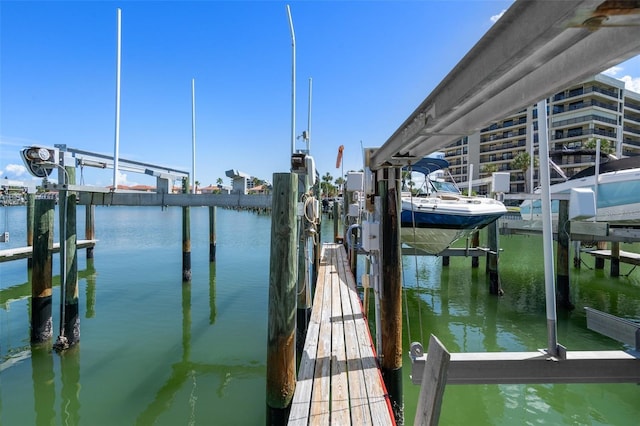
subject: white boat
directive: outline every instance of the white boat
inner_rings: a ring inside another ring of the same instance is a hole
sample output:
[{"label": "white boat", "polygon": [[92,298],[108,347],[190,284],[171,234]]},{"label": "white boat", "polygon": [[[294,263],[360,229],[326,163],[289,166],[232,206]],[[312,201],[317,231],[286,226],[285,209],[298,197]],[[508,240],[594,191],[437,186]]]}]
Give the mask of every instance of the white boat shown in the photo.
[{"label": "white boat", "polygon": [[439,254],[460,238],[464,238],[495,221],[507,212],[506,207],[499,201],[482,196],[464,196],[454,183],[434,180],[428,175],[437,170],[448,167],[446,160],[431,158],[424,158],[411,167],[411,171],[424,173],[427,190],[424,194],[414,195],[409,192],[403,192],[401,198],[402,205],[401,220],[401,241],[410,246],[435,255]]},{"label": "white boat", "polygon": [[[550,187],[551,194],[558,193],[569,193],[572,188],[589,188],[597,194],[596,207],[596,221],[608,222],[613,225],[624,225],[629,226],[640,225],[640,157],[637,156],[600,163],[597,192],[595,186],[596,179],[595,172],[595,165],[580,172],[565,182],[555,184]],[[541,200],[525,200],[520,206],[521,219],[535,222],[541,220]],[[552,213],[554,220],[557,219],[558,201],[552,199]]]}]

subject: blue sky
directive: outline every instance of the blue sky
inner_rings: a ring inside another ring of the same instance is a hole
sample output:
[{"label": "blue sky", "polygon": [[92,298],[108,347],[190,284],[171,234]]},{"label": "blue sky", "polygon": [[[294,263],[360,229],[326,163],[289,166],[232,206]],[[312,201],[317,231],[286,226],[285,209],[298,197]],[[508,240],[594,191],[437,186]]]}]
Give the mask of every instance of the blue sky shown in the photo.
[{"label": "blue sky", "polygon": [[[269,181],[274,172],[288,172],[291,147],[291,42],[286,7],[289,3],[296,32],[297,76],[296,135],[307,129],[309,77],[313,79],[311,149],[321,176],[328,172],[336,178],[345,171],[362,169],[361,147],[380,147],[479,39],[512,1],[239,1],[155,2],[147,1],[18,2],[0,1],[0,178],[30,180],[19,157],[20,148],[32,144],[51,145],[65,143],[69,147],[113,155],[115,130],[116,8],[122,9],[122,60],[120,157],[191,171],[191,79],[196,79],[196,179],[203,185],[214,184],[232,168]],[[640,92],[640,58],[635,58],[607,72]],[[112,183],[112,171],[93,170],[83,171],[84,183],[106,186]],[[126,172],[121,183],[155,184],[146,176]],[[342,169],[334,167],[339,145],[345,145]]]}]

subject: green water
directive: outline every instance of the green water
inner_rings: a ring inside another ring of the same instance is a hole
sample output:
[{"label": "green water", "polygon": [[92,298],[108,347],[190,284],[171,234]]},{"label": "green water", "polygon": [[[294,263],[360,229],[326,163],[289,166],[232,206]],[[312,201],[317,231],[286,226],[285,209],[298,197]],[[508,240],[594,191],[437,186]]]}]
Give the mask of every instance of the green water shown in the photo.
[{"label": "green water", "polygon": [[[96,237],[95,260],[88,263],[79,251],[81,338],[79,346],[61,356],[45,348],[31,352],[29,341],[30,290],[25,260],[0,264],[0,425],[60,424],[105,425],[261,425],[265,423],[266,330],[268,302],[270,216],[217,209],[217,263],[208,263],[208,208],[191,208],[192,284],[181,283],[181,209],[98,207],[96,211]],[[439,257],[404,258],[407,316],[404,326],[405,354],[411,341],[427,342],[430,333],[436,334],[450,351],[528,351],[546,347],[546,321],[540,237],[503,237],[500,268],[505,297],[490,296],[482,258],[478,269],[470,269],[470,259],[452,258],[450,267],[442,267]],[[583,385],[489,386],[448,386],[444,399],[440,424],[505,425],[523,424],[634,425],[640,418],[640,388],[635,385]],[[625,277],[611,279],[607,270],[590,270],[594,260],[587,257],[581,270],[571,270],[572,299],[577,308],[570,313],[559,312],[558,340],[570,350],[622,349],[621,345],[586,329],[583,305],[626,317],[640,318],[640,269]],[[8,227],[12,240],[0,248],[24,245],[24,207],[12,207],[0,217],[0,233]],[[412,424],[419,388],[410,383],[410,360],[404,359],[405,424]],[[54,336],[58,336],[58,286],[54,287]],[[325,239],[333,235],[331,221],[325,221]],[[78,223],[84,223],[83,209],[78,209]],[[628,273],[632,267],[623,264],[621,273]],[[55,256],[54,271],[60,270]]]},{"label": "green water", "polygon": [[[500,277],[505,296],[497,297],[488,294],[488,278],[485,274],[484,259],[480,259],[480,268],[472,270],[470,258],[451,258],[450,266],[444,267],[439,259],[431,257],[404,257],[406,298],[410,314],[404,325],[404,342],[419,341],[426,347],[430,334],[435,334],[450,352],[533,351],[547,347],[547,332],[542,249],[542,238],[527,236],[501,236]],[[640,420],[640,388],[634,384],[598,384],[572,385],[453,385],[446,387],[440,420],[443,425],[512,425],[519,424],[622,425],[636,425]],[[640,319],[640,270],[633,271],[628,277],[610,278],[608,270],[594,270],[594,259],[584,254],[581,269],[570,269],[571,299],[575,306],[573,312],[558,311],[557,340],[569,350],[602,350],[625,349],[622,345],[587,329],[584,307],[588,306],[624,317]],[[414,418],[419,388],[410,384],[409,368],[404,368],[405,416],[409,425]],[[628,274],[632,266],[622,265],[621,274]],[[405,355],[404,366],[410,366],[410,359]],[[622,250],[633,250],[633,246],[623,245]]]}]

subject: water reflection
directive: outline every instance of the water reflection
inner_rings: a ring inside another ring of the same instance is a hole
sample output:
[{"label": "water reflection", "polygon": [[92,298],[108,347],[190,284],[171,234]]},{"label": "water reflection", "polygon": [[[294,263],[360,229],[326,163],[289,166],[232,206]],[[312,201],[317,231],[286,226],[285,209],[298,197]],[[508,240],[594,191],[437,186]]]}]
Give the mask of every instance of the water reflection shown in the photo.
[{"label": "water reflection", "polygon": [[[501,297],[490,295],[488,278],[484,273],[485,268],[472,269],[468,258],[452,258],[449,267],[442,267],[439,258],[403,257],[406,305],[404,331],[405,354],[411,341],[427,342],[429,334],[434,333],[451,352],[533,351],[546,346],[546,313],[542,255],[535,250],[537,240],[530,238],[504,238],[500,276],[505,294]],[[447,387],[442,407],[441,424],[501,425],[541,423],[554,424],[627,424],[638,415],[637,386],[622,384],[565,385],[459,385]],[[640,288],[633,277],[610,278],[607,270],[570,269],[571,302],[576,306],[573,311],[557,309],[559,343],[571,350],[604,350],[625,349],[623,345],[587,329],[584,307],[588,306],[623,317],[639,319],[640,315]],[[413,419],[419,390],[407,377],[405,381],[405,418]],[[410,361],[405,357],[405,368],[410,371]]]},{"label": "water reflection", "polygon": [[31,361],[34,399],[34,411],[36,415],[36,425],[50,425],[55,418],[55,410],[54,406],[55,400],[55,391],[53,358],[51,355],[51,344],[33,345],[31,349]]},{"label": "water reflection", "polygon": [[[2,263],[0,293],[0,424],[181,424],[188,423],[211,424],[213,417],[216,424],[258,424],[264,416],[265,337],[266,290],[262,283],[268,267],[268,218],[237,212],[222,212],[230,222],[220,229],[220,241],[225,244],[215,263],[206,262],[206,251],[194,250],[193,283],[184,286],[173,278],[180,265],[172,253],[181,253],[180,235],[170,224],[181,215],[162,212],[156,220],[155,210],[104,207],[97,213],[107,220],[97,221],[101,243],[96,261],[86,260],[86,270],[79,271],[80,308],[83,319],[83,341],[71,352],[56,354],[48,346],[31,348],[29,336],[31,285],[22,262]],[[59,304],[59,278],[53,277],[53,303]],[[208,239],[196,233],[193,247],[207,247]],[[140,241],[140,235],[160,236],[156,239]],[[132,232],[121,239],[120,226]],[[249,247],[252,251],[251,262],[246,262]],[[246,409],[237,410],[238,404],[246,404]]]},{"label": "water reflection", "polygon": [[[230,385],[232,378],[263,377],[265,373],[265,365],[233,365],[195,362],[191,358],[192,336],[192,283],[182,283],[181,301],[182,323],[182,353],[179,361],[171,365],[171,371],[170,375],[163,385],[158,389],[152,401],[136,419],[136,424],[141,425],[155,424],[161,416],[171,408],[172,402],[178,393],[190,387],[188,402],[189,406],[188,424],[196,424],[196,409],[198,398],[198,379],[204,376],[211,375],[217,376],[219,383],[216,393],[220,398],[224,396],[226,387]],[[211,263],[209,267],[209,325],[214,325],[217,314],[216,299],[216,263]],[[207,399],[202,399],[206,405]]]},{"label": "water reflection", "polygon": [[[31,298],[31,288],[32,270],[28,269],[28,280],[23,283],[14,285],[0,290],[0,308],[7,310],[9,309],[9,304],[15,302]],[[78,279],[92,279],[95,288],[96,272],[92,265],[87,264],[87,268],[78,272]],[[95,290],[87,293],[86,306],[95,304]],[[58,275],[52,277],[52,288],[59,287],[60,283],[60,277]]]},{"label": "water reflection", "polygon": [[86,260],[86,271],[91,271],[91,273],[86,276],[86,287],[85,291],[86,309],[85,318],[94,318],[96,313],[95,309],[96,301],[96,285],[97,275],[95,274],[94,263],[94,258],[90,258]]},{"label": "water reflection", "polygon": [[211,262],[209,266],[209,306],[210,310],[209,319],[209,324],[212,325],[215,323],[217,314],[216,301],[216,262]]},{"label": "water reflection", "polygon": [[81,388],[80,381],[80,344],[77,344],[66,350],[60,353],[60,361],[62,388],[61,391],[61,407],[60,412],[63,425],[80,425],[80,392]]},{"label": "water reflection", "polygon": [[187,379],[191,378],[195,385],[194,365],[190,362],[191,340],[191,283],[187,282],[183,282],[181,303],[182,307],[182,356],[181,360],[171,366],[171,374],[169,378],[161,388],[156,393],[153,401],[140,415],[136,420],[136,424],[143,425],[154,424],[160,415],[168,409],[177,392],[182,389]]}]

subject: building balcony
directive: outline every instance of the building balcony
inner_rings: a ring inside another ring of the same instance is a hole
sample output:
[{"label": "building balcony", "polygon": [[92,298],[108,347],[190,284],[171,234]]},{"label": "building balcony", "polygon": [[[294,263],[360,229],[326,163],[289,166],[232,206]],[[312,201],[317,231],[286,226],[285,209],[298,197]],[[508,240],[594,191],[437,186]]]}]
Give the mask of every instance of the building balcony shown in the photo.
[{"label": "building balcony", "polygon": [[556,128],[569,126],[578,123],[594,121],[598,121],[613,125],[617,125],[617,120],[595,114],[589,114],[583,116],[565,120],[556,121],[551,123],[551,128]]},{"label": "building balcony", "polygon": [[612,131],[608,131],[599,129],[581,129],[579,130],[572,130],[567,132],[566,134],[562,131],[558,131],[554,134],[550,136],[552,140],[556,140],[586,136],[596,135],[603,136],[614,139],[616,138],[616,132]]},{"label": "building balcony", "polygon": [[585,100],[567,105],[553,105],[551,109],[552,115],[560,114],[565,112],[569,112],[591,107],[598,107],[609,110],[618,112],[618,107],[619,106],[598,101],[594,99],[585,99]]},{"label": "building balcony", "polygon": [[555,103],[562,100],[578,97],[594,92],[617,99],[619,94],[617,90],[613,89],[608,89],[593,85],[592,86],[582,87],[572,89],[561,92],[555,95],[552,99]]},{"label": "building balcony", "polygon": [[640,123],[640,116],[638,115],[625,113],[624,115],[624,119],[626,120],[633,121],[639,123]]},{"label": "building balcony", "polygon": [[624,103],[624,108],[632,109],[633,110],[640,111],[640,104],[635,103],[630,101],[627,98]]},{"label": "building balcony", "polygon": [[640,129],[638,128],[633,127],[629,126],[624,126],[623,129],[626,133],[627,132],[640,135]]},{"label": "building balcony", "polygon": [[640,141],[630,139],[626,139],[626,138],[622,140],[623,145],[631,145],[635,146],[640,147]]},{"label": "building balcony", "polygon": [[481,129],[481,133],[483,133],[511,127],[526,124],[527,120],[525,115],[525,117],[521,117],[517,119],[506,120],[501,123],[494,123],[489,126],[485,128]]}]

